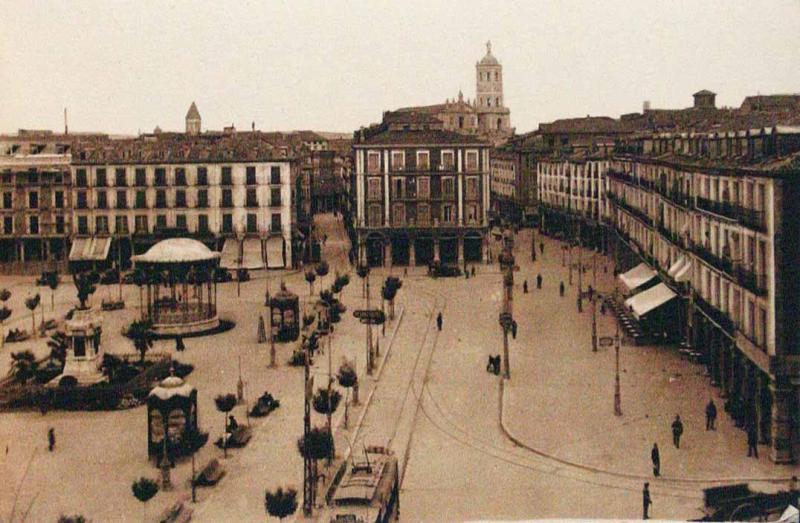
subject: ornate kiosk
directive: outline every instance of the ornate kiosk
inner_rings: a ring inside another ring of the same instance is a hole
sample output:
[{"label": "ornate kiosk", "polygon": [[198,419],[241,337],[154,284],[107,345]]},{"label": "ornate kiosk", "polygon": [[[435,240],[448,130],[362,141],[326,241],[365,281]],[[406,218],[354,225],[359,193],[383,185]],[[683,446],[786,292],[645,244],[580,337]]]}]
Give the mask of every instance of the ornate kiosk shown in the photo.
[{"label": "ornate kiosk", "polygon": [[275,341],[283,342],[288,341],[294,341],[298,339],[300,330],[299,305],[299,297],[289,291],[282,285],[281,290],[270,298],[270,308],[272,332]]},{"label": "ornate kiosk", "polygon": [[195,388],[177,376],[170,376],[161,381],[159,385],[152,389],[147,398],[148,432],[148,456],[162,457],[166,448],[169,456],[181,455],[189,442],[184,441],[187,434],[197,433],[198,424],[197,409],[197,392]]},{"label": "ornate kiosk", "polygon": [[216,287],[212,278],[213,271],[219,264],[220,253],[211,250],[199,241],[186,238],[173,238],[158,242],[145,253],[131,258],[137,271],[141,271],[145,275],[147,303],[142,307],[142,316],[151,322],[153,332],[158,335],[172,336],[202,333],[216,329],[220,324],[217,312]]}]

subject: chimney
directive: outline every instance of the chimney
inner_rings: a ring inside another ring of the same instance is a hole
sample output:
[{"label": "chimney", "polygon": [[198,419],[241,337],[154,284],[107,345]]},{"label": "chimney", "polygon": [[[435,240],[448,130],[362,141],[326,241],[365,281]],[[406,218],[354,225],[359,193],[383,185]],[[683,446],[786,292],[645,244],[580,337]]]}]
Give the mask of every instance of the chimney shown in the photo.
[{"label": "chimney", "polygon": [[65,106],[64,111],[64,134],[67,135],[68,135],[68,126],[67,113],[67,109]]}]

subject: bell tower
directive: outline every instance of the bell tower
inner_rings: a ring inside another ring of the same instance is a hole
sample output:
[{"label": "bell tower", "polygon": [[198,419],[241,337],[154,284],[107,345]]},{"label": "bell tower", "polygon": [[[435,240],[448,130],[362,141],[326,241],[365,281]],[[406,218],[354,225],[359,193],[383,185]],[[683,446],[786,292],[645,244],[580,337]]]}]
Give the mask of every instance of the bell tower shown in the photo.
[{"label": "bell tower", "polygon": [[196,105],[193,101],[186,115],[185,120],[186,125],[185,127],[185,131],[187,135],[199,135],[201,131],[201,117]]},{"label": "bell tower", "polygon": [[476,65],[476,90],[477,106],[480,108],[504,108],[503,96],[502,66],[496,58],[492,55],[491,47],[491,42],[487,40],[486,45],[487,53]]}]

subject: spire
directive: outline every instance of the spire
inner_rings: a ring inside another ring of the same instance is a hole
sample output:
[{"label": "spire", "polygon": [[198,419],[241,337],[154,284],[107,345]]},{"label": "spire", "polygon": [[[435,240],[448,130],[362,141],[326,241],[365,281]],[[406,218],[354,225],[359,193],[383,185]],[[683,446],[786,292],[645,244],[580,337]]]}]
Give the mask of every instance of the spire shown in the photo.
[{"label": "spire", "polygon": [[459,90],[458,96],[458,100],[459,102],[463,102],[463,94],[461,90]]}]

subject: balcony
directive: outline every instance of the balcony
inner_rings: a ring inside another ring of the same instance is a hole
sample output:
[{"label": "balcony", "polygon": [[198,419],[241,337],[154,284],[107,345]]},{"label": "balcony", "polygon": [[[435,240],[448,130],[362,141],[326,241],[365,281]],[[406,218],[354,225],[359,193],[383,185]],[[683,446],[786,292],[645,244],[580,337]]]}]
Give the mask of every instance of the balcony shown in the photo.
[{"label": "balcony", "polygon": [[742,207],[738,207],[738,219],[740,223],[754,230],[766,233],[767,229],[764,211]]},{"label": "balcony", "polygon": [[736,329],[736,324],[730,317],[728,314],[716,308],[700,296],[697,292],[693,292],[693,300],[696,306],[702,310],[704,314],[717,324],[730,335],[735,335]]},{"label": "balcony", "polygon": [[629,213],[649,226],[653,226],[653,220],[645,213],[627,204],[624,198],[619,198],[609,190],[607,193],[607,199],[615,205],[625,210]]},{"label": "balcony", "polygon": [[250,208],[256,208],[258,207],[258,203],[257,199],[253,198],[247,198],[245,202],[245,207]]},{"label": "balcony", "polygon": [[714,254],[710,249],[699,244],[691,244],[692,251],[705,261],[717,269],[730,275],[734,275],[734,266],[732,260],[727,256],[720,257]]},{"label": "balcony", "polygon": [[270,202],[270,207],[281,207],[282,203],[281,204],[281,199],[271,199]]},{"label": "balcony", "polygon": [[756,294],[760,296],[765,296],[768,294],[766,274],[760,274],[748,269],[741,265],[737,265],[734,272],[739,284]]},{"label": "balcony", "polygon": [[696,208],[711,213],[733,219],[738,219],[736,206],[724,201],[716,201],[701,197],[696,197]]}]

